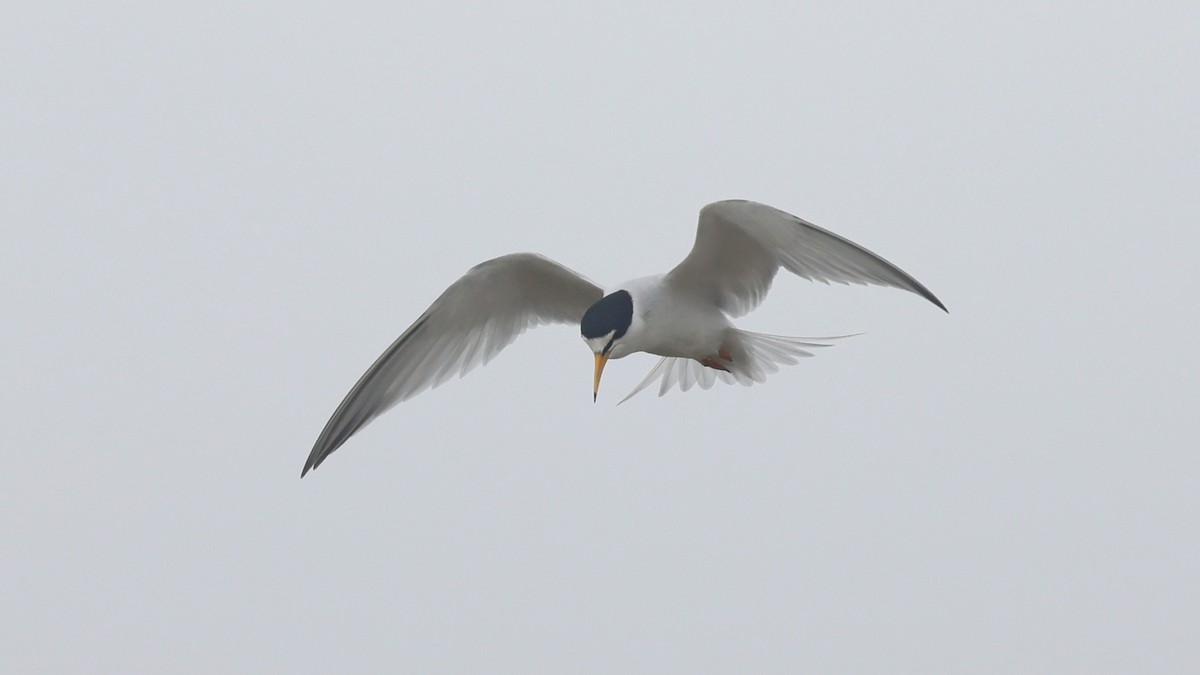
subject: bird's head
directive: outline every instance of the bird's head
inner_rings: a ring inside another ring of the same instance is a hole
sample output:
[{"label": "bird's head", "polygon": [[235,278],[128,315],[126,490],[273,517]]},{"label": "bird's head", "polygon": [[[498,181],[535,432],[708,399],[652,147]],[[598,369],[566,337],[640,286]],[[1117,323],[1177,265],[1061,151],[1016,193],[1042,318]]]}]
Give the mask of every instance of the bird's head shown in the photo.
[{"label": "bird's head", "polygon": [[595,402],[603,369],[609,358],[619,358],[626,355],[621,340],[626,334],[633,322],[634,317],[632,296],[627,290],[618,290],[602,298],[587,309],[581,320],[581,336],[595,355],[594,385],[593,398]]}]

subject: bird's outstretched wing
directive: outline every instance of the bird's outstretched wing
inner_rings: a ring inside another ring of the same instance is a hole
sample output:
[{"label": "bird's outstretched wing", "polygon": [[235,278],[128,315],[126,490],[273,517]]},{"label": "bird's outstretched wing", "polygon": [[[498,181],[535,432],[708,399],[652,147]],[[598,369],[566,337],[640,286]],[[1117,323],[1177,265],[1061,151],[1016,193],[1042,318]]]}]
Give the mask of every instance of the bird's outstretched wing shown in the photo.
[{"label": "bird's outstretched wing", "polygon": [[927,289],[913,277],[874,253],[842,237],[775,208],[751,201],[731,200],[710,204],[701,209],[695,245],[688,256],[666,276],[666,282],[699,292],[732,317],[744,315],[758,305],[767,293],[780,267],[812,281],[882,285],[904,289],[920,295],[944,310],[945,306]]},{"label": "bird's outstretched wing", "polygon": [[396,404],[490,360],[521,333],[537,324],[578,322],[588,307],[603,296],[601,288],[574,272],[537,254],[519,253],[490,260],[474,267],[448,288],[372,365],[346,396],[324,428],[307,459],[301,477],[317,466],[363,426]]}]

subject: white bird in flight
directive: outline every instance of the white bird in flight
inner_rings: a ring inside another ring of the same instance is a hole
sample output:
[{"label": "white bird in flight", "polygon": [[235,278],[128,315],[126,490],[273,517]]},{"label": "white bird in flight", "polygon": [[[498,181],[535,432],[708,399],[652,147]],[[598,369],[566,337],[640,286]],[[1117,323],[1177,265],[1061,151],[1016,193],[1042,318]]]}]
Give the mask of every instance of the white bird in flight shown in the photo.
[{"label": "white bird in flight", "polygon": [[536,253],[516,253],[480,263],[455,282],[374,362],[336,409],[311,450],[300,476],[315,468],[365,425],[398,403],[486,363],[528,328],[541,324],[579,322],[582,338],[594,354],[594,401],[606,363],[641,351],[664,357],[623,401],[660,379],[660,397],[676,385],[685,392],[694,385],[707,389],[718,379],[749,385],[806,355],[830,338],[792,338],[738,330],[729,320],[748,313],[762,301],[780,268],[814,281],[890,286],[916,293],[947,312],[946,307],[916,279],[874,253],[842,237],[775,208],[751,201],[729,200],[710,204],[701,209],[695,244],[686,258],[668,273],[626,281],[610,293],[575,272]]}]

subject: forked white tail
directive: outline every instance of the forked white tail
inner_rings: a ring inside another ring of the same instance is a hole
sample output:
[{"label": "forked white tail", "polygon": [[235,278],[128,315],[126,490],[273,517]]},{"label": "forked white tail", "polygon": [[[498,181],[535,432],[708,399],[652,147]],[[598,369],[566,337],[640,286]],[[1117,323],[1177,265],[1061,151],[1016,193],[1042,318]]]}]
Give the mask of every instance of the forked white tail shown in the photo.
[{"label": "forked white tail", "polygon": [[765,380],[767,375],[778,371],[781,366],[797,364],[800,358],[815,356],[810,350],[832,346],[833,341],[853,337],[859,334],[823,337],[789,337],[734,330],[728,347],[733,355],[727,371],[707,367],[693,359],[681,357],[663,357],[642,381],[618,404],[623,403],[650,386],[657,380],[661,380],[658,395],[662,396],[676,386],[684,393],[695,386],[708,390],[718,380],[727,383],[738,383],[748,386]]}]

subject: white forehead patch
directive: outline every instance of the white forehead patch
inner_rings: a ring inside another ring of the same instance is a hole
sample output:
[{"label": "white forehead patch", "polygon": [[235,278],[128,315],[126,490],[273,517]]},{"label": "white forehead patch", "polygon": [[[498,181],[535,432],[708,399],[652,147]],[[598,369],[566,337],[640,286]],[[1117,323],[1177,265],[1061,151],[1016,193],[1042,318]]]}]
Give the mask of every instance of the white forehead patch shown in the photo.
[{"label": "white forehead patch", "polygon": [[583,338],[585,342],[594,353],[598,353],[602,352],[615,333],[615,330],[614,330],[601,337],[591,338]]}]

